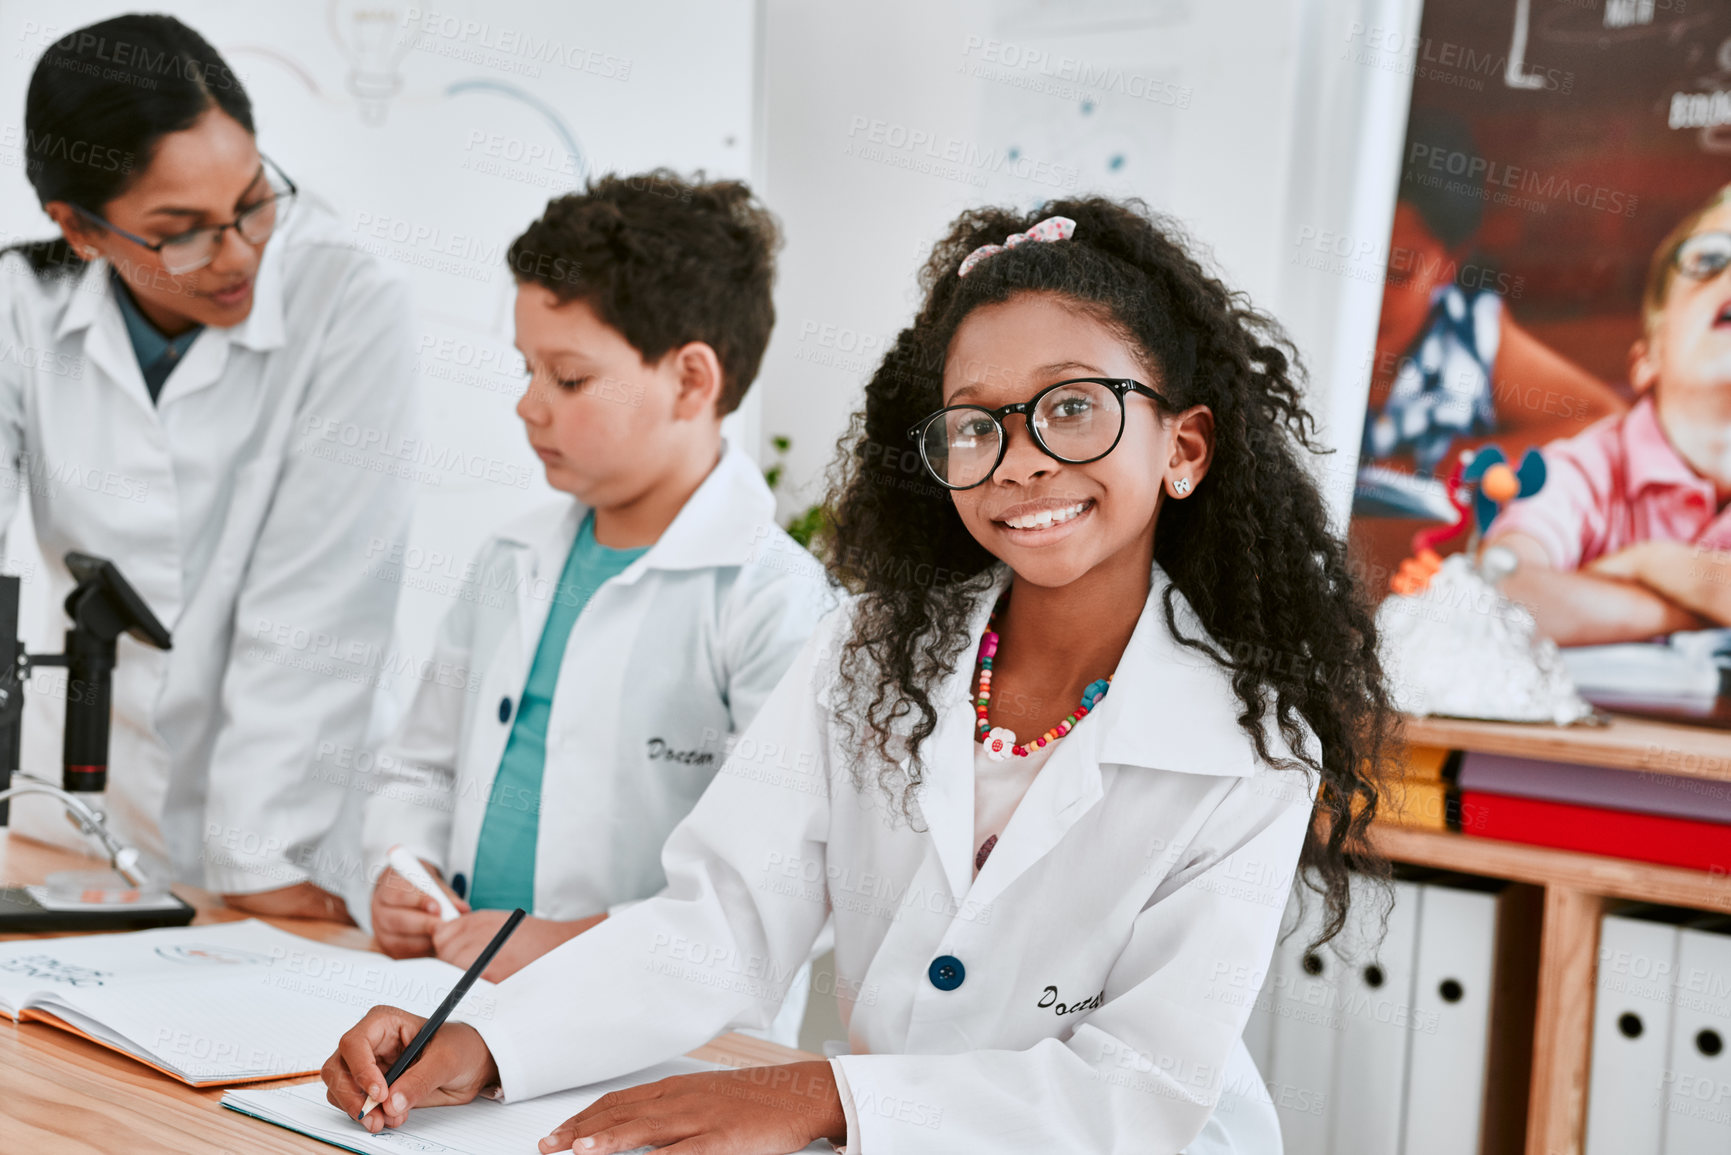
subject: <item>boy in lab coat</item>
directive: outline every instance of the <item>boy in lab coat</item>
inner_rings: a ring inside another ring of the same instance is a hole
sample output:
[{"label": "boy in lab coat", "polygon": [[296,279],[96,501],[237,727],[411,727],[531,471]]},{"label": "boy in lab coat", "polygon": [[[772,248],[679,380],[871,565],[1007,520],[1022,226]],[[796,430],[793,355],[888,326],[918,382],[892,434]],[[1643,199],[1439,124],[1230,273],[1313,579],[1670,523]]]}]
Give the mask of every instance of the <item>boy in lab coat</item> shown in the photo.
[{"label": "boy in lab coat", "polygon": [[[828,600],[820,567],[774,523],[774,498],[751,457],[722,438],[721,419],[736,408],[756,374],[774,321],[771,293],[777,225],[741,182],[694,183],[663,173],[598,179],[585,192],[557,197],[508,251],[518,288],[514,324],[530,380],[516,408],[551,485],[569,496],[502,529],[479,549],[469,585],[441,624],[434,667],[463,675],[423,681],[381,766],[364,821],[364,859],[378,875],[370,912],[379,946],[395,958],[430,954],[467,967],[517,905],[532,912],[485,972],[494,982],[664,885],[661,845],[718,771],[729,736],[745,729],[810,633]],[[437,905],[384,863],[396,843],[423,861],[450,889],[461,915],[441,922]],[[805,999],[799,978],[773,1036],[792,1040]]]}]

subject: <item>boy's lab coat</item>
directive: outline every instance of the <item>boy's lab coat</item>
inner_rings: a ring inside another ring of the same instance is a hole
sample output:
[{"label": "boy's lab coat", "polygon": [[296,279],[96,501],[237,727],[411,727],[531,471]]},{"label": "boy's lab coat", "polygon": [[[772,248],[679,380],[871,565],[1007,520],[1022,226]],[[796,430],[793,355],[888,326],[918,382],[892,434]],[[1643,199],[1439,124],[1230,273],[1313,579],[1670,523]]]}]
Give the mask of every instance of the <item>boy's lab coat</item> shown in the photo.
[{"label": "boy's lab coat", "polygon": [[[24,602],[48,606],[47,635],[30,639],[32,650],[60,652],[67,620],[59,607],[74,583],[62,559],[72,549],[111,559],[174,637],[166,653],[121,636],[115,672],[106,805],[118,836],[171,863],[177,880],[241,893],[291,885],[316,870],[345,797],[343,785],[317,773],[321,744],[350,748],[363,743],[399,588],[370,574],[367,559],[406,533],[412,496],[405,453],[420,444],[413,423],[412,307],[404,282],[346,243],[332,222],[305,203],[264,248],[249,316],[237,326],[202,331],[151,403],[104,262],[39,278],[16,253],[0,258],[0,531],[27,496],[45,568],[23,574]],[[26,696],[23,768],[59,781],[65,670],[49,669],[33,678]],[[13,802],[13,829],[83,848],[52,800],[32,795]]]},{"label": "boy's lab coat", "polygon": [[[647,897],[664,884],[659,852],[668,833],[689,812],[720,766],[725,741],[754,717],[831,602],[818,564],[774,523],[774,499],[750,457],[730,447],[655,545],[594,593],[569,635],[551,705],[540,797],[500,799],[506,805],[539,808],[534,915],[557,919],[577,919]],[[462,895],[472,879],[478,836],[554,591],[586,508],[568,498],[523,518],[482,546],[467,587],[442,622],[433,659],[394,740],[378,759],[364,826],[365,857],[375,878],[393,842],[435,865]]]},{"label": "boy's lab coat", "polygon": [[[1160,606],[1167,580],[1156,567],[1153,590],[1105,701],[1055,749],[974,879],[972,667],[967,661],[935,690],[941,713],[912,823],[873,781],[851,777],[843,733],[825,706],[845,612],[824,624],[746,734],[709,791],[665,847],[668,890],[543,957],[500,986],[493,1016],[478,1022],[512,1101],[621,1074],[690,1050],[732,1024],[762,1024],[828,915],[833,913],[838,991],[854,1054],[835,1058],[855,1155],[956,1151],[1148,1153],[1279,1150],[1273,1110],[1240,1037],[1270,958],[1313,803],[1311,775],[1265,765],[1235,720],[1240,706],[1220,668],[1171,639]],[[996,591],[978,601],[970,626],[979,638]],[[1181,598],[1179,623],[1202,635]]]}]

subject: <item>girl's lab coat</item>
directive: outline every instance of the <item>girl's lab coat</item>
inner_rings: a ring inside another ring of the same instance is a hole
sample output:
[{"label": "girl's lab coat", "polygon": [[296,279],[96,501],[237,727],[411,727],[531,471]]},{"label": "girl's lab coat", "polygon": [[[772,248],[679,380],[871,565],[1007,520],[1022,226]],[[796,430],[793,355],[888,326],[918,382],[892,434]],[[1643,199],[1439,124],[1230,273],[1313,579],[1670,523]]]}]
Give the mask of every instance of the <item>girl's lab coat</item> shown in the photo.
[{"label": "girl's lab coat", "polygon": [[[539,809],[534,914],[553,919],[578,919],[650,896],[665,882],[659,855],[666,836],[691,809],[720,766],[724,742],[754,717],[830,604],[820,566],[774,523],[774,499],[752,460],[729,448],[661,537],[645,554],[594,592],[569,635],[550,708],[541,796],[499,799],[501,804]],[[376,877],[393,842],[437,866],[462,894],[472,876],[479,833],[554,590],[586,508],[569,498],[514,523],[482,547],[462,595],[442,621],[434,658],[394,739],[373,767],[363,838],[370,877]]]},{"label": "girl's lab coat", "polygon": [[[821,628],[666,848],[667,891],[541,958],[500,987],[494,1015],[477,1021],[512,1101],[624,1073],[692,1049],[731,1024],[762,1024],[827,916],[834,913],[836,987],[854,1053],[835,1059],[854,1155],[963,1151],[1172,1153],[1184,1149],[1278,1151],[1274,1111],[1239,1038],[1270,957],[1313,803],[1310,775],[1263,764],[1235,720],[1239,705],[1219,667],[1171,639],[1160,606],[1167,579],[1156,568],[1153,590],[1105,701],[1053,751],[976,879],[973,875],[972,669],[962,667],[936,689],[941,719],[928,747],[928,773],[911,823],[873,781],[854,782],[826,701],[835,645],[848,629],[841,613]],[[977,640],[996,592],[980,599],[970,625]],[[1181,599],[1179,623],[1202,635]],[[1287,750],[1271,730],[1271,753]]]},{"label": "girl's lab coat", "polygon": [[[411,504],[413,363],[411,302],[401,281],[348,245],[330,219],[305,206],[267,245],[255,281],[253,310],[242,324],[202,331],[151,403],[103,261],[40,279],[17,253],[0,258],[0,528],[27,494],[45,569],[24,575],[24,596],[48,607],[47,631],[30,648],[60,651],[66,620],[59,606],[74,583],[62,559],[72,549],[112,559],[173,636],[172,651],[153,650],[123,635],[114,676],[107,807],[119,836],[172,863],[176,878],[230,893],[276,888],[308,878],[344,801],[343,786],[318,772],[320,744],[353,747],[363,740],[399,588],[371,573],[367,561],[405,533]],[[45,669],[27,691],[23,767],[58,781],[65,673]],[[14,829],[78,846],[57,804],[37,795],[14,802]]]}]

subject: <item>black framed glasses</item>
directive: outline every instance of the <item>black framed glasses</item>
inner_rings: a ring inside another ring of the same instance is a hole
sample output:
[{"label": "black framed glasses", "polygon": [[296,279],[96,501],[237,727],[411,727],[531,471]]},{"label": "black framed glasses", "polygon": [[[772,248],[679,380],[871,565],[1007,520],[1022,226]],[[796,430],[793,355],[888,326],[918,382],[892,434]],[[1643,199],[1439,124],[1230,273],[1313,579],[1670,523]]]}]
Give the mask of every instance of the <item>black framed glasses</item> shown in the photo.
[{"label": "black framed glasses", "polygon": [[1678,244],[1672,258],[1673,263],[1680,274],[1695,280],[1708,280],[1731,264],[1731,232],[1711,231],[1691,235]]},{"label": "black framed glasses", "polygon": [[1137,392],[1163,406],[1162,396],[1146,385],[1130,379],[1080,378],[1061,381],[1041,389],[1031,400],[994,409],[971,404],[944,407],[910,428],[907,435],[917,442],[923,463],[937,482],[952,490],[970,489],[987,481],[1001,462],[1010,440],[1003,420],[1011,414],[1021,414],[1036,445],[1047,455],[1065,464],[1085,464],[1106,457],[1116,446],[1123,432],[1126,395]]},{"label": "black framed glasses", "polygon": [[158,255],[166,271],[177,277],[211,264],[220,250],[224,233],[231,228],[254,247],[263,245],[287,216],[298,194],[297,185],[274,163],[260,153],[261,165],[254,184],[264,178],[269,191],[267,195],[241,209],[232,221],[225,224],[197,227],[156,243],[120,228],[93,212],[80,206],[73,206],[82,216]]}]

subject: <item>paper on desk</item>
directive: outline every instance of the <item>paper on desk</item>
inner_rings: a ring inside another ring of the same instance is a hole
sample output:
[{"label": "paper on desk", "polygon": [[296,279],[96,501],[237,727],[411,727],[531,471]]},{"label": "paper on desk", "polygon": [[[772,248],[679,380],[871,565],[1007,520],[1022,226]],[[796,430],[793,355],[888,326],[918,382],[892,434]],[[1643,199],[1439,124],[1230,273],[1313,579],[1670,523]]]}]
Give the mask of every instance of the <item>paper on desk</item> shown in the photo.
[{"label": "paper on desk", "polygon": [[[229,1091],[221,1101],[225,1107],[363,1155],[401,1155],[404,1151],[435,1155],[536,1155],[539,1139],[607,1093],[675,1075],[718,1069],[720,1065],[683,1057],[613,1080],[512,1104],[480,1099],[461,1106],[422,1108],[411,1112],[405,1127],[373,1135],[327,1101],[322,1081],[265,1091]],[[828,1151],[831,1145],[818,1140],[805,1150]]]},{"label": "paper on desk", "polygon": [[1561,650],[1562,658],[1572,678],[1583,692],[1617,693],[1659,697],[1697,697],[1710,700],[1721,691],[1721,665],[1727,664],[1726,654],[1731,651],[1731,629],[1676,632],[1661,642],[1572,647]]},{"label": "paper on desk", "polygon": [[[235,923],[0,943],[0,1009],[52,1015],[96,1040],[193,1084],[233,1082],[316,1072],[342,1035],[373,1005],[386,1003],[429,1015],[462,974],[460,969],[435,959],[392,960],[376,953],[335,947],[286,933],[254,919]],[[466,1016],[490,1015],[493,985],[479,980],[459,1008]]]}]

